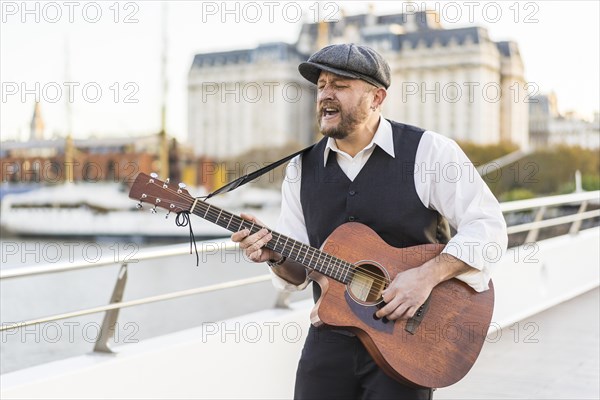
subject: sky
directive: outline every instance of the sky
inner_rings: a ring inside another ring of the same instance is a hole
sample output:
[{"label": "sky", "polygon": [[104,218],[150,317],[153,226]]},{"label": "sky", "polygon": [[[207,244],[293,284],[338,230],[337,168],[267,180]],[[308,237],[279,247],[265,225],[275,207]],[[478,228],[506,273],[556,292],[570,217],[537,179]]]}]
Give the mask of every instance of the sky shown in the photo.
[{"label": "sky", "polygon": [[510,40],[517,42],[524,62],[526,80],[541,93],[555,91],[561,112],[574,111],[589,119],[600,109],[600,44],[599,1],[498,1],[494,2],[464,1],[369,2],[361,1],[262,1],[250,2],[228,1],[171,1],[166,7],[158,1],[64,1],[44,2],[0,1],[0,79],[1,83],[0,132],[3,140],[27,140],[35,101],[40,100],[41,110],[46,126],[46,137],[64,137],[69,129],[75,138],[146,135],[160,131],[162,22],[166,20],[167,56],[167,132],[185,142],[187,135],[187,76],[195,53],[251,48],[261,43],[279,41],[295,43],[303,22],[317,22],[319,18],[338,20],[342,11],[349,15],[367,12],[370,3],[376,15],[411,12],[417,7],[437,10],[443,28],[450,29],[474,25],[486,28],[493,41]]}]

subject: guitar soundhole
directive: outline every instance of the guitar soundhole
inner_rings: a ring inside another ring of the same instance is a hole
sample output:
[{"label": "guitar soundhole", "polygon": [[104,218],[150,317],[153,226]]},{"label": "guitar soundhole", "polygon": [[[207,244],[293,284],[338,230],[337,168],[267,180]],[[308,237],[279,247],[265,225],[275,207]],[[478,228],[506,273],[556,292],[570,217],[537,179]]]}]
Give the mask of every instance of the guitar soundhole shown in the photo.
[{"label": "guitar soundhole", "polygon": [[371,305],[376,304],[382,301],[381,293],[389,285],[389,277],[384,269],[380,265],[369,262],[357,263],[353,270],[353,274],[350,281],[346,286],[347,291],[353,300],[365,305]]}]

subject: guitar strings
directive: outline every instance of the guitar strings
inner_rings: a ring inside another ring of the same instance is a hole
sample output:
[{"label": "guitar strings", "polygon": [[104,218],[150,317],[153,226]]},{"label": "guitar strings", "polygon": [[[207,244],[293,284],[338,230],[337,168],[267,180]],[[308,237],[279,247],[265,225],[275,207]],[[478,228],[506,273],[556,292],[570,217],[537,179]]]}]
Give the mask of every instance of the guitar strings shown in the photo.
[{"label": "guitar strings", "polygon": [[[313,251],[312,259],[315,254],[321,254],[316,258],[319,260],[322,254],[326,260],[322,260],[327,262],[327,258],[330,258],[329,265],[325,267],[325,272],[329,267],[341,269],[346,273],[346,278],[349,272],[356,276],[356,271],[362,272],[362,274],[372,279],[374,283],[385,287],[388,283],[386,279],[381,279],[379,275],[375,274],[370,271],[366,270],[360,266],[356,266],[331,255],[292,239],[295,242],[299,244],[298,257],[300,254],[300,248],[304,246]],[[233,217],[238,218],[241,222],[240,229],[245,222],[251,222],[218,207],[201,200],[200,207],[206,208],[204,218],[210,215],[215,219],[215,223],[220,226],[218,221],[219,216],[224,212],[231,215],[230,222]],[[194,201],[197,199],[188,194],[177,192],[167,186],[166,189],[164,183],[161,185],[155,182],[148,182],[169,192],[174,195],[190,202]],[[175,203],[183,209],[190,204],[172,201],[171,204]],[[284,236],[274,231],[270,231],[280,236]],[[256,223],[252,223],[251,232],[254,227]],[[289,254],[293,253],[294,244]],[[336,266],[337,262],[341,265]],[[307,259],[305,255],[303,260]],[[260,226],[259,229],[264,227]]]},{"label": "guitar strings", "polygon": [[[360,272],[364,275],[372,279],[374,283],[386,287],[388,283],[387,279],[381,279],[379,275],[373,273],[365,269],[360,266],[356,266],[343,260],[295,240],[291,239],[300,245],[298,251],[298,256],[300,256],[300,248],[304,246],[313,251],[311,261],[315,254],[319,254],[317,261],[321,259],[321,254],[326,259],[322,261],[327,262],[327,258],[330,258],[329,265],[325,267],[325,272],[329,267],[341,269],[345,272],[347,277],[349,273],[356,275],[356,271]],[[240,229],[244,224],[244,222],[251,222],[207,202],[200,200],[200,207],[205,208],[204,220],[209,215],[215,219],[215,224],[222,227],[218,222],[220,215],[224,212],[231,215],[230,222],[233,217],[238,218],[241,222]],[[187,193],[175,191],[168,186],[165,189],[165,184],[160,184],[156,182],[148,182],[164,190],[166,190],[175,196],[192,203],[197,199]],[[175,204],[183,210],[190,204],[177,202],[171,199],[171,204]],[[255,226],[256,224],[252,222],[251,233],[256,233],[252,230],[256,227],[260,230],[263,226]],[[279,236],[284,236],[274,231],[270,230],[270,232]],[[289,254],[293,253],[294,244]],[[307,259],[305,254],[303,260]],[[339,262],[339,265],[334,265]],[[283,248],[286,250],[284,244]]]}]

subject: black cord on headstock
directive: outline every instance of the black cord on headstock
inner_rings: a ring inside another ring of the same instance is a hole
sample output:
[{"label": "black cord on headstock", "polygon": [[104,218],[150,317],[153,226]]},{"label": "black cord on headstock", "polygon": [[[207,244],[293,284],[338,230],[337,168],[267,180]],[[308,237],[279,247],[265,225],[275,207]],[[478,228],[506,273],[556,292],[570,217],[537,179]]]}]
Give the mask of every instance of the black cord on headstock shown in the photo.
[{"label": "black cord on headstock", "polygon": [[[198,254],[196,242],[192,227],[190,216],[190,211],[182,211],[178,212],[175,221],[176,225],[182,227],[189,226],[190,236],[190,254],[192,254],[192,243],[195,250],[197,261],[197,266],[199,266],[199,254]],[[201,197],[198,199],[203,199],[206,197]]]}]

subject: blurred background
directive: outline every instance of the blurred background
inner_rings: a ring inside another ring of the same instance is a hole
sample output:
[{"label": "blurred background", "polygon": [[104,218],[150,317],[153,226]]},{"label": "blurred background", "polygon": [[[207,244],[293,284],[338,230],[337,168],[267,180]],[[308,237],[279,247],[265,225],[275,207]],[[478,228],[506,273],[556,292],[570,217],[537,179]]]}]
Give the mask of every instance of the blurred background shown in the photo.
[{"label": "blurred background", "polygon": [[[188,254],[189,228],[175,225],[175,216],[152,215],[126,196],[136,174],[155,172],[173,186],[182,181],[193,196],[205,195],[225,183],[268,164],[319,139],[314,115],[316,90],[297,73],[297,65],[326,44],[349,42],[365,44],[377,49],[390,63],[393,78],[383,110],[384,117],[436,131],[457,141],[503,205],[508,226],[542,223],[512,230],[509,244],[514,250],[581,231],[597,231],[600,182],[599,3],[594,1],[436,2],[203,2],[199,1],[31,2],[2,1],[0,37],[1,110],[0,129],[2,266],[1,317],[3,325],[105,304],[121,282],[125,300],[259,276],[266,270],[250,263],[226,244],[227,230],[199,219],[191,223],[202,254],[199,268],[194,267],[195,257]],[[268,308],[281,299],[268,282],[237,288],[236,296],[255,300],[238,302],[221,292],[123,310],[115,332],[141,340]],[[47,322],[2,331],[1,374],[86,353],[104,329],[101,312],[72,317],[74,331],[57,318],[58,339],[50,340]],[[278,218],[283,166],[230,194],[216,197],[211,202],[233,212],[251,212],[273,227]],[[582,362],[592,370],[578,396],[598,396],[598,359]],[[597,249],[577,253],[589,262],[597,263]],[[118,278],[121,266],[130,264],[128,285]],[[163,251],[175,248],[175,255],[147,256],[149,250]],[[309,293],[296,293],[288,301],[308,299]],[[571,288],[564,288],[560,298],[570,298]],[[445,166],[431,166],[443,178]],[[550,218],[564,219],[543,225]]]}]

